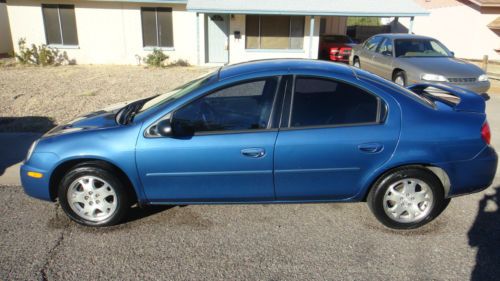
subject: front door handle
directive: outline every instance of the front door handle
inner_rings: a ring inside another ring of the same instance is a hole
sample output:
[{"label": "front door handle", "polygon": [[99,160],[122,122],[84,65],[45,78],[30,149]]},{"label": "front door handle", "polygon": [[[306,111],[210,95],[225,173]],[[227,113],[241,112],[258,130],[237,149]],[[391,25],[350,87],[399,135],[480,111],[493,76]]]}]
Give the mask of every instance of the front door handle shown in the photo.
[{"label": "front door handle", "polygon": [[377,153],[382,151],[383,149],[383,145],[378,143],[365,143],[367,144],[362,144],[358,145],[358,149],[363,152],[370,153]]},{"label": "front door handle", "polygon": [[254,158],[260,158],[266,155],[265,149],[261,148],[248,148],[246,149],[241,150],[241,154],[244,156]]}]

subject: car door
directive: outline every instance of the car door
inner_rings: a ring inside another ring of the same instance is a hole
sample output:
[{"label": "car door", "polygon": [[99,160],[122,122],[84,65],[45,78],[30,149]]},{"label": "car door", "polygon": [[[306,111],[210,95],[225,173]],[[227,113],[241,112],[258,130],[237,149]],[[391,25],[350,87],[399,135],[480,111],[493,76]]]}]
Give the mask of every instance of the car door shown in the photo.
[{"label": "car door", "polygon": [[388,38],[384,38],[384,39],[379,46],[374,54],[372,58],[373,73],[382,77],[389,80],[392,80],[393,62],[394,57],[393,56],[393,46],[392,39]]},{"label": "car door", "polygon": [[284,110],[284,115],[287,111],[289,115],[281,118],[286,121],[280,129],[275,148],[275,181],[276,199],[284,201],[331,200],[342,200],[350,198],[358,194],[369,176],[384,163],[389,160],[396,147],[400,130],[400,114],[395,102],[391,97],[382,98],[364,89],[347,82],[326,77],[306,76],[296,76],[293,90],[286,93],[292,95],[290,104],[291,110]]},{"label": "car door", "polygon": [[165,117],[170,119],[174,133],[177,127],[192,128],[194,134],[169,137],[157,137],[139,136],[136,155],[137,165],[146,196],[151,202],[220,202],[267,201],[274,200],[273,170],[274,146],[278,130],[271,125],[272,116],[280,81],[280,77],[268,77],[236,83],[211,92],[185,105]]},{"label": "car door", "polygon": [[363,46],[362,51],[360,57],[360,62],[361,68],[367,71],[372,72],[374,71],[373,58],[374,55],[377,48],[381,42],[383,38],[384,37],[378,36],[373,36],[367,40]]}]

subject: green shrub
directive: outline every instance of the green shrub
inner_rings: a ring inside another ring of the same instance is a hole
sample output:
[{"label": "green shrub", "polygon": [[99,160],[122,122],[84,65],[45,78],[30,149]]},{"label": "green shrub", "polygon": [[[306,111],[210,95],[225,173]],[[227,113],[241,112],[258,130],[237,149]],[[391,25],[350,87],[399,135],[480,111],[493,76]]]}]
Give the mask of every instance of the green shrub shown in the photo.
[{"label": "green shrub", "polygon": [[181,59],[177,59],[179,60],[174,61],[168,65],[171,66],[178,66],[185,67],[190,66],[189,62],[187,60]]},{"label": "green shrub", "polygon": [[65,62],[70,63],[66,52],[60,53],[58,49],[49,47],[44,44],[39,46],[32,44],[30,49],[26,45],[26,40],[22,37],[18,42],[19,52],[14,54],[19,63],[24,64],[28,64],[44,66],[53,65],[60,65]]},{"label": "green shrub", "polygon": [[144,59],[144,61],[148,66],[157,67],[161,67],[165,66],[165,60],[166,60],[170,57],[164,53],[163,52],[162,50],[158,49],[155,48],[152,53],[147,55]]}]

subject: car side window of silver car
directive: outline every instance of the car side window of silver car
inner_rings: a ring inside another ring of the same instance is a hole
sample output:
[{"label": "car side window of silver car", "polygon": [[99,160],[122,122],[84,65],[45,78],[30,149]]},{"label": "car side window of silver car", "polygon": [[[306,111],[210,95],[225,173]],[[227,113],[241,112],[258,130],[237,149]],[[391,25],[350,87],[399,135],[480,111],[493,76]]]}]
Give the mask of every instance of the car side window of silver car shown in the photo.
[{"label": "car side window of silver car", "polygon": [[377,36],[371,37],[373,38],[368,39],[364,46],[366,50],[373,51],[375,51],[377,48],[379,44],[383,38],[384,37]]},{"label": "car side window of silver car", "polygon": [[392,40],[388,38],[386,38],[380,46],[377,51],[379,53],[385,56],[393,56],[393,47]]}]

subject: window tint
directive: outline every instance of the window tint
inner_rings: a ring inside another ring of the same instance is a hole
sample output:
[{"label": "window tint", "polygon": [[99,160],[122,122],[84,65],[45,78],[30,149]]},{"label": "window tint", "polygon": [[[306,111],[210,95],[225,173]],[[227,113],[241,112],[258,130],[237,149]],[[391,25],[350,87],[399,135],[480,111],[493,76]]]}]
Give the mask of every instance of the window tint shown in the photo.
[{"label": "window tint", "polygon": [[141,8],[142,25],[143,39],[143,45],[146,47],[173,47],[173,38],[172,15],[172,8],[151,8]]},{"label": "window tint", "polygon": [[246,18],[246,48],[251,49],[303,49],[304,28],[305,18],[302,16],[289,16],[247,15]]},{"label": "window tint", "polygon": [[366,92],[358,88],[345,83],[335,81],[321,78],[299,77],[295,83],[295,90],[293,99],[291,127],[315,126],[371,123],[379,121],[380,110],[379,99],[373,95]]},{"label": "window tint", "polygon": [[174,129],[177,123],[193,127],[196,132],[245,130],[266,129],[269,122],[273,102],[278,82],[278,78],[267,78],[269,79],[256,80],[232,86],[215,92],[193,102],[175,112],[173,119]]},{"label": "window tint", "polygon": [[364,47],[368,50],[375,51],[378,45],[382,40],[384,38],[377,36],[376,36],[369,39],[365,42]]},{"label": "window tint", "polygon": [[387,38],[383,42],[378,49],[378,52],[384,55],[388,56],[392,56],[393,52],[393,47],[392,40]]},{"label": "window tint", "polygon": [[42,11],[46,36],[47,44],[72,45],[78,45],[78,40],[75,15],[74,9],[74,5],[42,4]]}]

